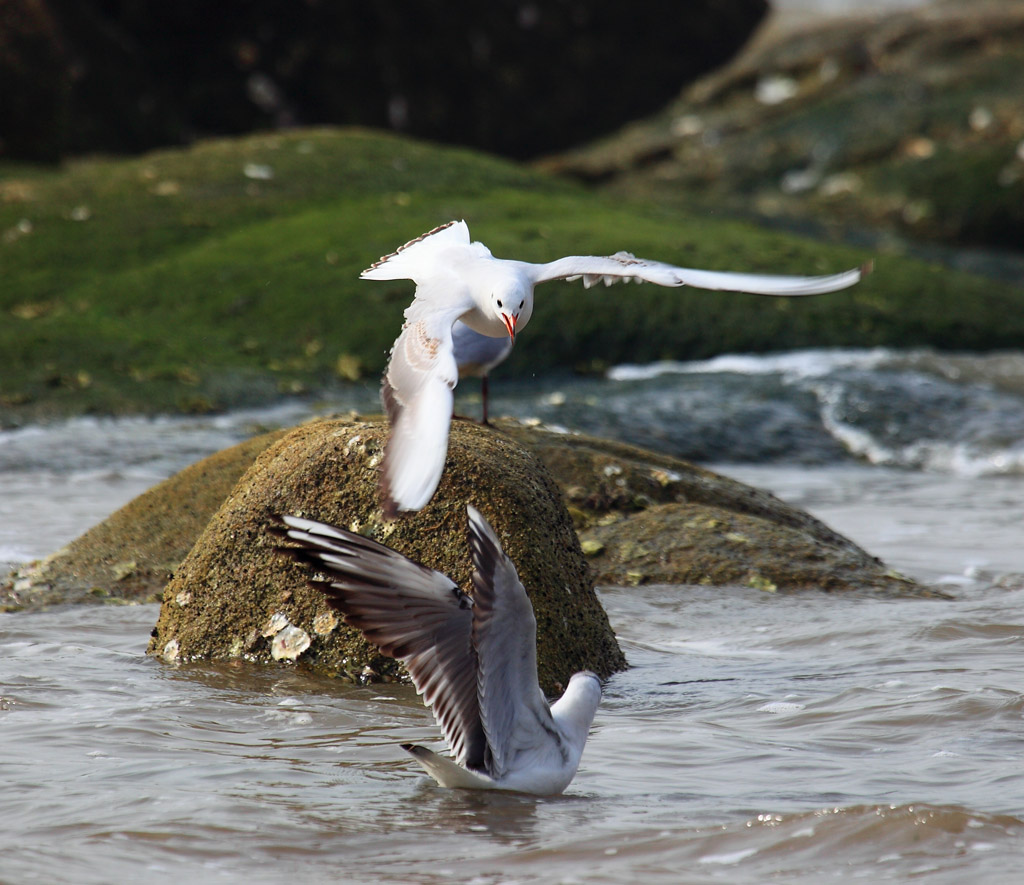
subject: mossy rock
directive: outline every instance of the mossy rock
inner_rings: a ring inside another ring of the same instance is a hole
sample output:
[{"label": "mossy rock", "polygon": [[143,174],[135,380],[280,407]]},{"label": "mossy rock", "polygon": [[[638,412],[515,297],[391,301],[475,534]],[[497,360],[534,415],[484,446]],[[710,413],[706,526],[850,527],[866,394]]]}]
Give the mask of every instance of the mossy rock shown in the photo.
[{"label": "mossy rock", "polygon": [[577,524],[580,539],[600,585],[673,584],[706,584],[785,592],[816,589],[833,592],[868,591],[897,596],[943,597],[947,596],[895,572],[877,558],[808,513],[783,502],[776,496],[679,459],[616,442],[580,435],[564,435],[503,420],[498,425],[530,448],[555,475]]},{"label": "mossy rock", "polygon": [[[671,456],[612,441],[524,425],[512,419],[498,419],[493,430],[530,450],[545,466],[557,484],[590,559],[597,583],[615,585],[642,583],[751,584],[749,576],[771,575],[753,585],[785,591],[816,588],[831,591],[875,590],[900,595],[944,595],[893,573],[885,564],[813,516],[766,492]],[[158,600],[165,585],[252,461],[288,431],[275,431],[254,438],[204,459],[154,487],[48,559],[13,573],[0,587],[0,606],[9,610],[77,602]],[[453,426],[453,440],[464,432],[492,436],[488,430],[458,420]],[[736,548],[730,533],[752,538],[752,544]],[[348,421],[378,428],[379,420],[351,417]],[[721,532],[700,530],[718,523],[729,526]],[[676,505],[661,512],[659,505]]]},{"label": "mossy rock", "polygon": [[[0,354],[0,428],[74,415],[193,413],[264,406],[283,394],[337,392],[347,400],[356,394],[346,379],[379,377],[415,287],[408,280],[372,283],[360,279],[361,269],[409,238],[458,217],[498,256],[540,262],[571,254],[610,254],[620,250],[689,266],[771,273],[829,273],[859,265],[876,252],[768,231],[679,204],[671,210],[593,192],[574,182],[481,154],[355,129],[298,129],[284,133],[196,143],[189,148],[129,158],[90,158],[51,169],[0,164]],[[554,280],[539,289],[534,317],[501,370],[503,377],[531,377],[579,368],[592,371],[611,365],[812,347],[925,346],[959,350],[1017,349],[1024,338],[1021,288],[892,255],[878,256],[876,273],[849,290],[811,299],[760,298],[653,286],[594,288],[584,293],[580,284]],[[669,198],[675,189],[660,183],[655,196]]]},{"label": "mossy rock", "polygon": [[580,533],[584,549],[589,552],[598,583],[621,585],[681,583],[755,588],[767,592],[789,592],[812,589],[828,591],[870,590],[887,595],[946,596],[886,568],[880,561],[851,544],[835,545],[824,543],[809,532],[765,518],[704,504],[671,503],[654,505],[637,514],[590,527]]},{"label": "mossy rock", "polygon": [[66,546],[42,560],[15,571],[0,583],[0,609],[12,610],[78,602],[159,601],[163,589],[213,515],[260,452],[286,433],[279,430],[258,436],[210,456],[186,468],[142,494]]},{"label": "mossy rock", "polygon": [[578,529],[594,524],[613,512],[624,514],[636,513],[658,503],[681,502],[710,506],[759,517],[806,532],[822,543],[859,550],[855,544],[806,512],[785,503],[770,493],[716,473],[684,460],[628,444],[581,434],[564,434],[506,419],[498,419],[496,427],[524,444],[542,460],[558,481],[568,504],[577,518]]},{"label": "mossy rock", "polygon": [[280,539],[269,531],[279,514],[295,514],[339,525],[377,539],[414,560],[441,571],[469,592],[472,569],[466,529],[466,503],[473,503],[492,524],[533,602],[538,624],[538,664],[544,689],[553,693],[575,671],[588,668],[606,677],[626,664],[598,599],[570,517],[550,473],[523,447],[505,435],[461,421],[452,426],[447,468],[439,489],[425,509],[392,522],[382,519],[379,497],[379,463],[388,425],[381,419],[361,420],[349,418],[312,422],[295,429],[263,452],[224,502],[168,585],[149,651],[169,661],[296,659],[313,668],[351,679],[391,679],[403,674],[398,663],[381,655],[332,613],[321,593],[307,585],[308,569],[279,552]]}]

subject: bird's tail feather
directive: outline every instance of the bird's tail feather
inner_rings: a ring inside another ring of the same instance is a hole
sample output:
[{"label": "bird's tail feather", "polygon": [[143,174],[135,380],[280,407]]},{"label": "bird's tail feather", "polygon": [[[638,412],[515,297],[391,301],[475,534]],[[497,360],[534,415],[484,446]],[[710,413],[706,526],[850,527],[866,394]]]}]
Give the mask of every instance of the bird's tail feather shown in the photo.
[{"label": "bird's tail feather", "polygon": [[402,748],[411,754],[439,785],[446,788],[477,789],[494,789],[494,782],[488,777],[461,767],[449,759],[438,755],[420,745],[402,744]]}]

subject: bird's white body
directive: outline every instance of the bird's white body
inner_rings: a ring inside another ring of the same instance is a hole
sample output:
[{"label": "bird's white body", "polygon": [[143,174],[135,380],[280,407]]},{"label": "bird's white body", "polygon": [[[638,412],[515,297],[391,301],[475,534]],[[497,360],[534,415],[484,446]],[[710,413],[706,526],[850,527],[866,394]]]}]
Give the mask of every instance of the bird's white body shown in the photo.
[{"label": "bird's white body", "polygon": [[532,315],[534,281],[530,271],[538,266],[523,262],[495,258],[483,243],[471,242],[465,222],[452,222],[408,243],[390,256],[386,256],[361,274],[361,278],[375,280],[410,279],[417,283],[416,299],[406,312],[406,320],[416,322],[410,316],[410,310],[419,318],[428,304],[428,314],[437,311],[454,314],[455,318],[480,335],[497,338],[514,337],[504,316],[515,317],[514,329],[524,328]]},{"label": "bird's white body", "polygon": [[441,786],[448,788],[503,790],[540,795],[555,795],[564,791],[575,776],[591,724],[601,698],[601,685],[594,673],[581,672],[573,675],[562,697],[550,707],[551,719],[559,739],[538,743],[532,729],[525,734],[529,745],[518,753],[514,763],[505,775],[499,779],[461,767],[448,758],[440,756],[425,748],[412,745],[402,745]]},{"label": "bird's white body", "polygon": [[[751,274],[697,270],[641,259],[623,251],[610,256],[569,256],[542,264],[495,258],[483,244],[471,241],[465,221],[450,222],[411,241],[362,272],[364,280],[412,279],[416,284],[415,298],[405,313],[405,325],[393,347],[381,394],[392,427],[381,472],[385,514],[419,510],[430,500],[443,473],[454,390],[460,374],[453,329],[458,322],[482,336],[506,340],[509,351],[517,333],[528,324],[533,312],[535,285],[549,280],[582,278],[584,286],[634,280],[669,287],[688,285],[698,288],[780,296],[803,296],[839,290],[857,283],[865,272],[865,267],[827,276],[804,277]],[[489,351],[491,362],[506,357],[496,348]]]},{"label": "bird's white body", "polygon": [[485,336],[475,331],[461,321],[457,321],[452,328],[453,351],[458,370],[460,380],[469,377],[485,377],[511,354],[514,341],[505,334],[499,337]]},{"label": "bird's white body", "polygon": [[475,508],[469,507],[469,538],[474,565],[472,599],[442,574],[424,567],[369,539],[323,523],[291,516],[284,517],[285,535],[299,547],[283,548],[327,576],[312,581],[349,624],[357,628],[385,654],[402,660],[425,703],[431,707],[453,753],[450,760],[422,747],[402,744],[443,787],[504,790],[546,795],[561,793],[574,777],[602,694],[598,676],[586,670],[573,675],[562,697],[550,707],[538,684],[536,656],[536,622],[528,596],[488,523]]},{"label": "bird's white body", "polygon": [[513,339],[507,336],[497,338],[483,335],[473,330],[460,321],[456,321],[452,328],[453,352],[458,371],[459,380],[475,377],[481,378],[482,423],[486,425],[489,420],[489,375],[492,370],[507,359],[513,348]]}]

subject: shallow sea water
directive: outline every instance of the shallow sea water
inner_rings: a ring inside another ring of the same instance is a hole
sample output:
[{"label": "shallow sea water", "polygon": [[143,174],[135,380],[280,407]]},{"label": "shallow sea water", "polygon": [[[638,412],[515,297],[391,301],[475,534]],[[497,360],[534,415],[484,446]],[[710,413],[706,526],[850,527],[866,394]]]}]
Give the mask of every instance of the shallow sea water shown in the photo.
[{"label": "shallow sea water", "polygon": [[[1024,693],[1020,666],[1024,627],[1024,475],[918,471],[846,461],[814,466],[779,463],[728,465],[718,468],[805,507],[898,569],[954,593],[952,601],[807,594],[784,596],[743,588],[655,586],[601,589],[601,597],[632,667],[609,680],[578,775],[563,797],[549,799],[443,791],[398,748],[399,742],[441,743],[430,715],[407,686],[347,686],[288,667],[259,670],[243,665],[169,667],[143,655],[157,606],[100,606],[0,615],[0,882],[93,883],[124,882],[380,882],[815,883],[838,880],[1012,883],[1019,881],[1024,857]],[[196,454],[175,449],[176,425],[84,423],[37,433],[30,446],[14,434],[0,440],[0,558],[17,562],[51,551]],[[137,459],[90,439],[102,433],[164,441],[133,445]],[[58,464],[40,453],[51,443],[54,451],[107,451],[110,457]],[[228,444],[207,427],[209,447]]]}]

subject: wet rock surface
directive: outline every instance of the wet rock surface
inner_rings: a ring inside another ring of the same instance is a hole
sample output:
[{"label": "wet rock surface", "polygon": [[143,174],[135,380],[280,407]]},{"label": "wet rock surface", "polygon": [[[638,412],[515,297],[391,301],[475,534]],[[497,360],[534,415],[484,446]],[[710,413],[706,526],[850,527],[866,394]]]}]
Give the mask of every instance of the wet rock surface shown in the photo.
[{"label": "wet rock surface", "polygon": [[163,589],[213,515],[260,452],[285,433],[276,430],[245,441],[191,465],[136,498],[66,546],[42,560],[20,568],[0,582],[0,609],[39,608],[51,605],[82,602],[124,602],[159,601]]},{"label": "wet rock surface", "polygon": [[[782,591],[806,589],[849,590],[869,589],[898,594],[929,594],[935,592],[894,574],[882,563],[819,520],[765,492],[679,459],[614,441],[527,426],[510,419],[499,419],[493,432],[458,420],[453,433],[504,434],[531,451],[547,468],[560,489],[598,584],[679,583],[745,585]],[[53,555],[10,574],[0,586],[0,604],[8,610],[35,609],[62,603],[156,600],[211,519],[258,456],[288,432],[274,430],[204,459],[154,487]],[[367,507],[376,506],[376,473],[372,470],[365,475]],[[344,418],[381,431],[377,419]],[[735,535],[742,535],[751,541],[741,547]],[[188,588],[177,588],[173,594],[188,596]]]},{"label": "wet rock surface", "polygon": [[548,472],[525,448],[504,434],[458,421],[451,434],[448,469],[434,498],[422,511],[388,522],[382,519],[378,496],[379,461],[388,426],[382,421],[350,418],[312,422],[295,429],[263,452],[210,521],[168,585],[149,651],[169,662],[241,659],[260,662],[293,660],[343,678],[368,681],[401,677],[401,665],[383,656],[334,616],[319,592],[307,585],[308,569],[280,552],[280,539],[268,530],[279,513],[295,514],[336,524],[375,538],[416,561],[441,571],[468,590],[472,569],[466,531],[466,503],[474,503],[490,521],[532,599],[538,623],[538,664],[544,689],[553,693],[577,670],[590,669],[606,677],[626,664],[594,591],[587,565],[558,489]]},{"label": "wet rock surface", "polygon": [[768,493],[673,457],[594,437],[563,435],[502,420],[498,425],[530,448],[546,464],[560,484],[598,584],[631,585],[651,583],[719,585],[782,592],[815,589],[829,591],[869,591],[895,595],[945,596],[897,573],[816,518]]},{"label": "wet rock surface", "polygon": [[8,610],[72,602],[145,601],[163,597],[149,652],[171,663],[201,660],[294,661],[350,680],[401,679],[401,666],[380,655],[340,621],[308,583],[305,568],[279,552],[280,540],[269,531],[278,514],[291,513],[333,523],[370,536],[470,587],[465,505],[473,502],[493,524],[532,598],[538,617],[538,651],[545,689],[553,692],[577,669],[588,668],[606,675],[626,665],[593,585],[696,584],[779,593],[810,590],[920,596],[946,595],[902,576],[815,518],[765,492],[675,458],[607,440],[557,432],[501,418],[492,429],[461,420],[453,423],[447,468],[436,496],[423,511],[384,522],[378,498],[379,460],[388,428],[382,418],[317,419],[294,429],[261,435],[203,460],[148,491],[58,553],[8,578],[1,599]]}]

